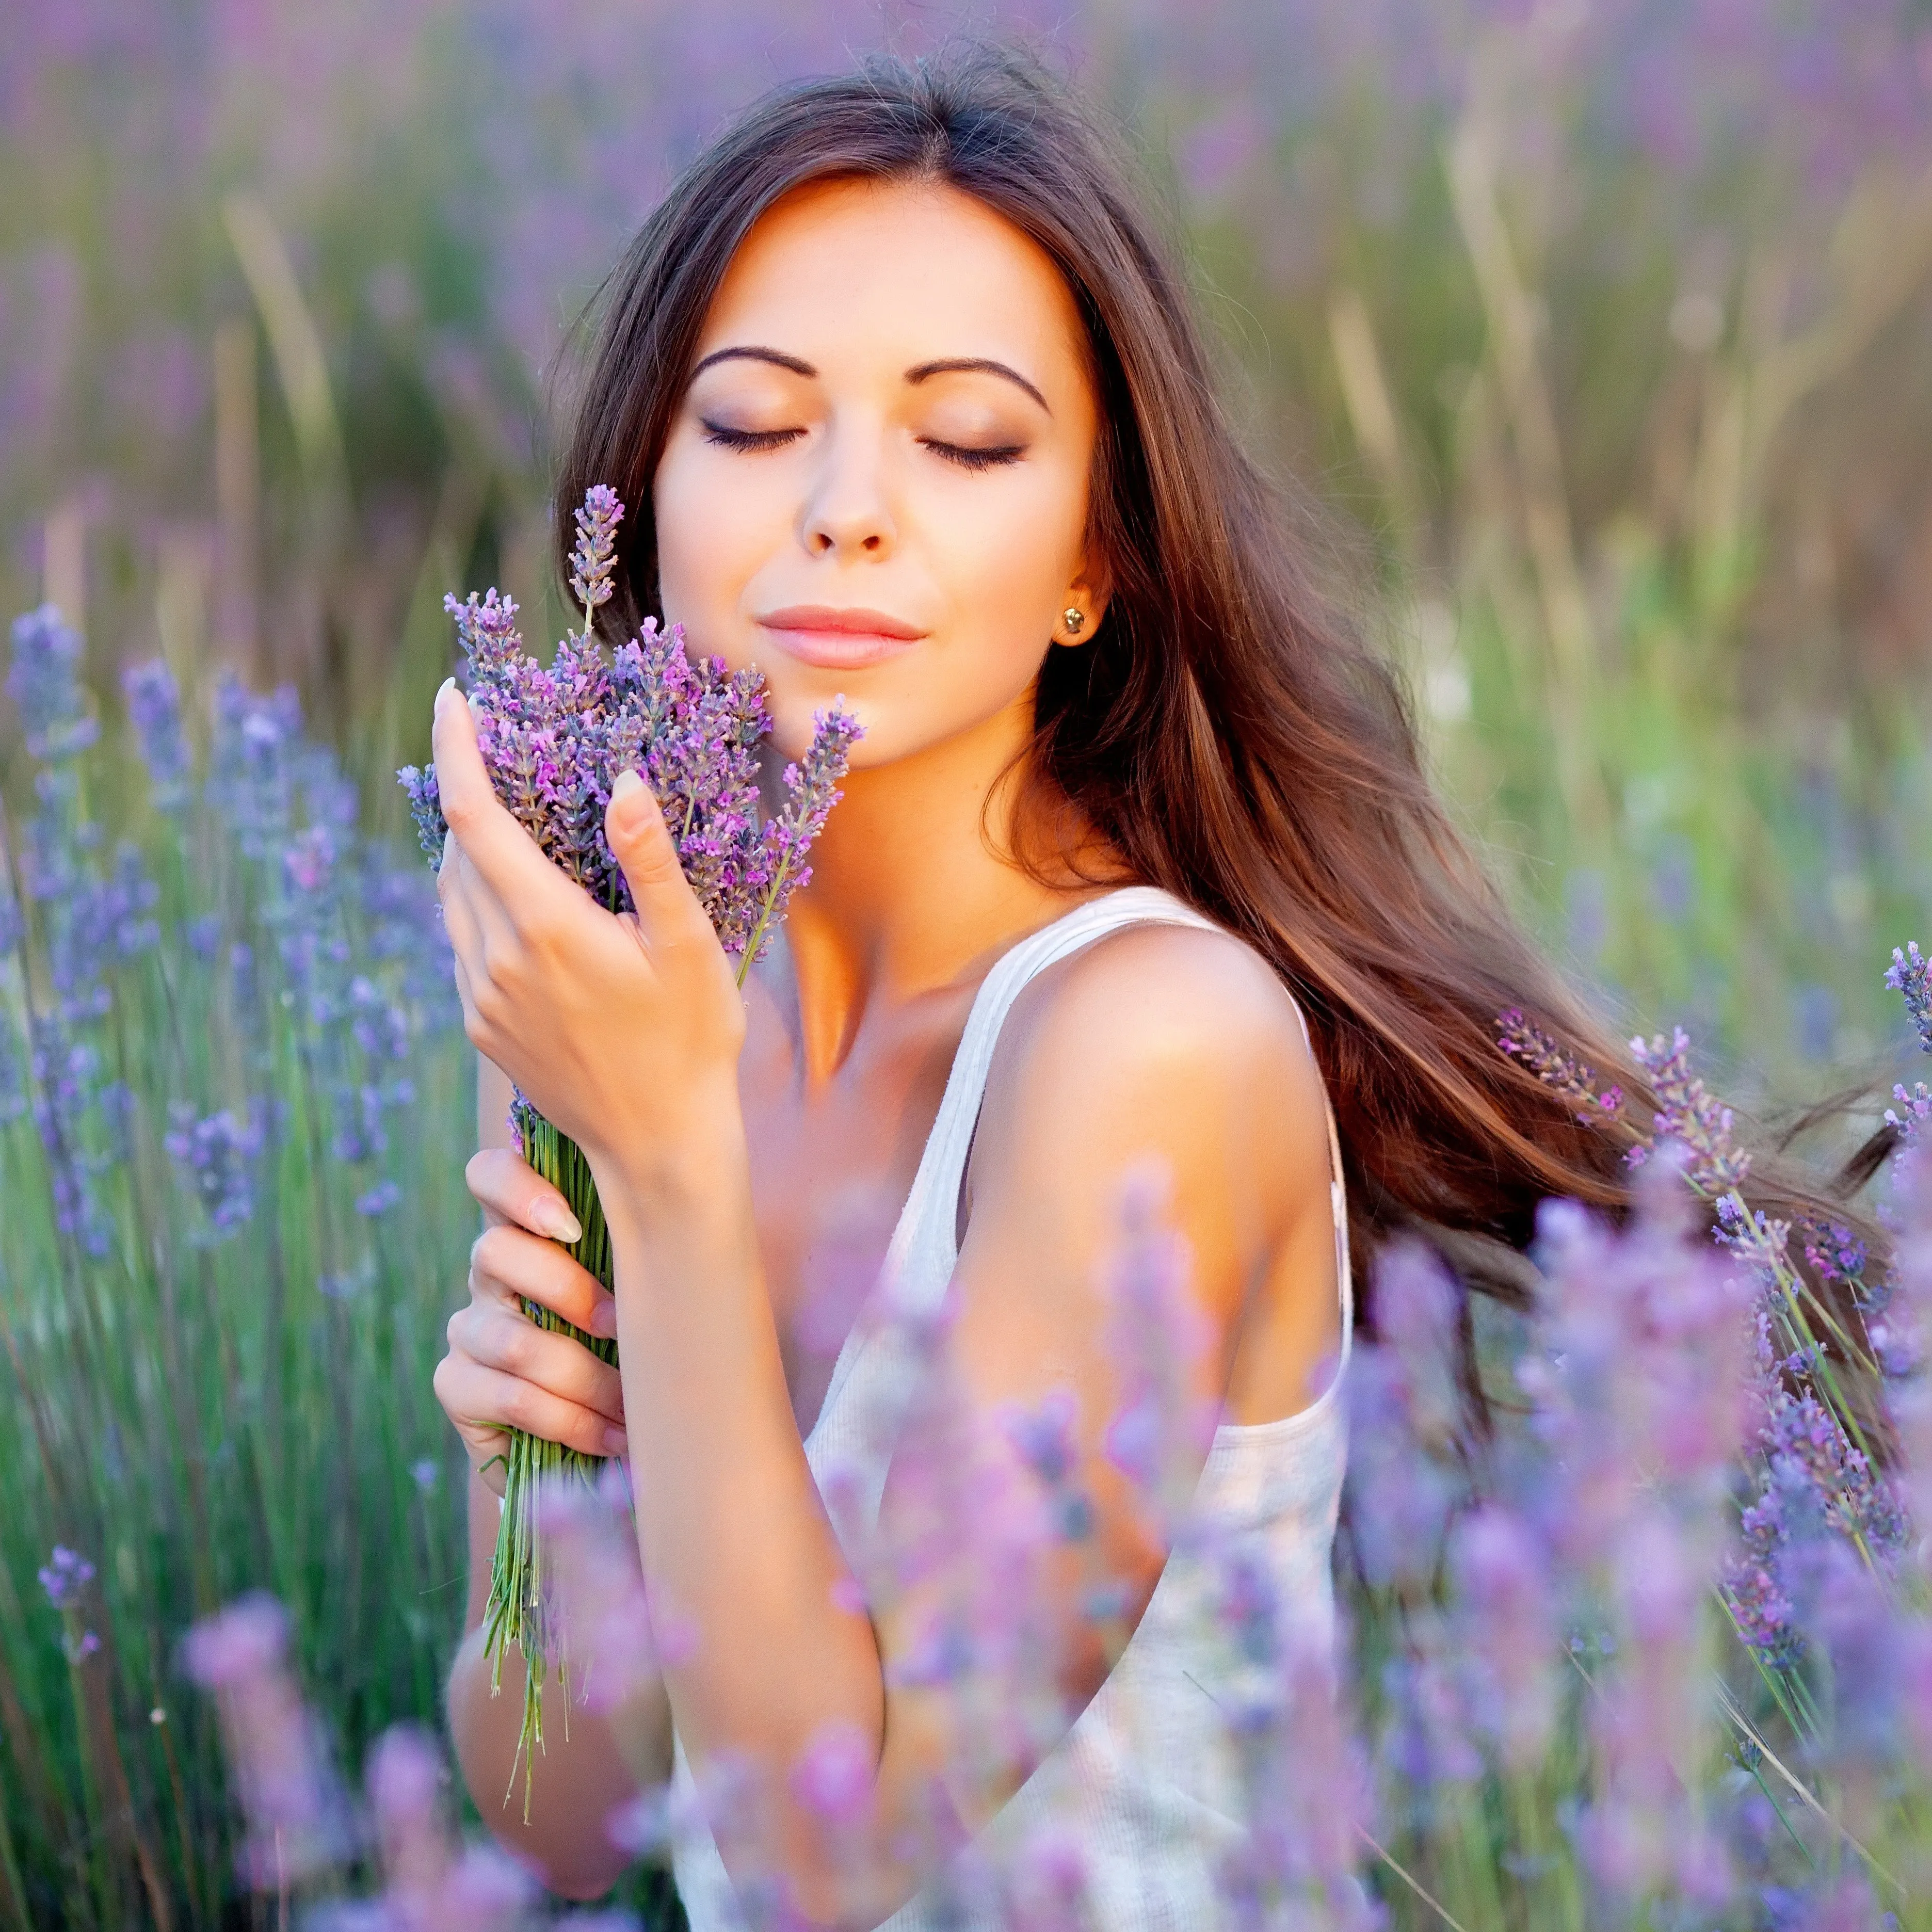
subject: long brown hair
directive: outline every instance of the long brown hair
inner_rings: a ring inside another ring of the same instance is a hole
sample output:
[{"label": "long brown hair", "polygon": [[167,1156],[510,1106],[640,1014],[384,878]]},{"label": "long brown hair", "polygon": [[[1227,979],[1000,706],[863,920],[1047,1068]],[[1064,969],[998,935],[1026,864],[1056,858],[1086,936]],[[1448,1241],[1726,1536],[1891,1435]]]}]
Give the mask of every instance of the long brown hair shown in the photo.
[{"label": "long brown hair", "polygon": [[[1397,1228],[1432,1238],[1466,1282],[1520,1305],[1531,1278],[1521,1259],[1541,1198],[1563,1194],[1618,1214],[1628,1204],[1623,1156],[1654,1112],[1645,1076],[1526,937],[1430,786],[1402,682],[1318,584],[1282,500],[1232,430],[1179,262],[1141,212],[1125,160],[1067,89],[1021,52],[981,47],[936,65],[873,59],[854,74],[780,87],[750,107],[692,162],[636,237],[592,307],[598,323],[556,489],[560,563],[585,488],[607,482],[629,506],[613,620],[628,626],[658,612],[651,484],[710,303],[734,252],[760,214],[798,184],[836,177],[939,181],[971,195],[1012,222],[1054,259],[1084,318],[1103,423],[1091,494],[1092,538],[1112,573],[1105,623],[1088,648],[1046,653],[1028,769],[1046,816],[1068,800],[1140,880],[1165,887],[1252,942],[1301,1000],[1339,1118],[1358,1269]],[[1513,1006],[1626,1094],[1623,1115],[1592,1126],[1496,1044],[1498,1012]],[[1848,1216],[1796,1170],[1760,1160],[1752,1191],[1772,1211]]]}]

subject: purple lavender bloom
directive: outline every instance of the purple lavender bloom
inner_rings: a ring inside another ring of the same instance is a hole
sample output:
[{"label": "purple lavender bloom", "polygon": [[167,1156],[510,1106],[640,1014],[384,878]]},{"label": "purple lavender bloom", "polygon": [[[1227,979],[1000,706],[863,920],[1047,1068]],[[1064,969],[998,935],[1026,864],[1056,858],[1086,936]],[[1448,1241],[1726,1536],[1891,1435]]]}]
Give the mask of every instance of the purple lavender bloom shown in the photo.
[{"label": "purple lavender bloom", "polygon": [[[727,950],[740,956],[742,974],[760,955],[791,892],[809,876],[802,860],[834,801],[859,726],[841,707],[820,714],[803,770],[788,768],[785,803],[769,822],[761,822],[758,796],[759,752],[771,728],[757,674],[729,674],[721,659],[688,657],[680,630],[662,632],[653,620],[607,656],[592,635],[591,618],[610,593],[622,502],[598,485],[578,513],[572,584],[586,608],[585,629],[560,643],[548,669],[524,654],[514,602],[495,592],[446,600],[466,659],[480,752],[498,795],[553,862],[610,910],[630,910],[629,889],[604,836],[603,819],[616,776],[633,769],[652,787],[676,843],[685,874]],[[408,766],[399,772],[425,853],[439,863],[446,836],[434,770]]]},{"label": "purple lavender bloom", "polygon": [[158,808],[168,812],[179,809],[188,800],[192,760],[183,730],[178,690],[172,672],[164,659],[158,658],[128,668],[122,675],[122,690],[149,778],[152,800]]},{"label": "purple lavender bloom", "polygon": [[1506,1768],[1528,1769],[1538,1762],[1552,1732],[1557,1712],[1557,1596],[1548,1547],[1526,1521],[1504,1506],[1490,1502],[1459,1520],[1450,1542],[1449,1564],[1457,1594],[1458,1628],[1469,1682],[1469,1707],[1481,1728],[1496,1740]]},{"label": "purple lavender bloom", "polygon": [[1367,1580],[1377,1588],[1420,1584],[1432,1576],[1450,1512],[1466,1487],[1458,1454],[1460,1412],[1453,1372],[1457,1320],[1455,1288],[1438,1257],[1416,1242],[1391,1242],[1376,1259],[1373,1300],[1378,1338],[1357,1348],[1346,1388],[1351,1447],[1347,1479],[1349,1532]]},{"label": "purple lavender bloom", "polygon": [[[1720,1195],[1738,1186],[1748,1173],[1749,1158],[1733,1142],[1733,1112],[1721,1105],[1690,1069],[1690,1036],[1679,1026],[1667,1045],[1660,1035],[1647,1043],[1640,1036],[1632,1040],[1630,1050],[1651,1076],[1658,1099],[1652,1143],[1679,1142],[1688,1152],[1688,1178],[1706,1195]],[[1646,1151],[1634,1148],[1630,1164],[1639,1164]]]},{"label": "purple lavender bloom", "polygon": [[1600,1093],[1595,1085],[1596,1075],[1525,1017],[1520,1009],[1512,1007],[1497,1016],[1498,1050],[1521,1062],[1532,1073],[1570,1103],[1578,1120],[1586,1124],[1596,1124],[1620,1112],[1623,1097],[1621,1088],[1614,1085]]},{"label": "purple lavender bloom", "polygon": [[164,1140],[166,1149],[181,1170],[182,1178],[204,1210],[207,1226],[201,1239],[212,1245],[234,1235],[251,1218],[253,1168],[265,1140],[264,1119],[260,1107],[251,1108],[244,1118],[230,1108],[197,1119],[194,1107],[177,1102],[169,1109],[176,1126]]},{"label": "purple lavender bloom", "polygon": [[346,1802],[332,1773],[318,1724],[301,1699],[285,1660],[290,1630],[287,1616],[272,1598],[258,1594],[244,1598],[191,1628],[184,1646],[184,1660],[189,1678],[219,1699],[224,1736],[247,1828],[238,1861],[244,1882],[258,1889],[274,1889],[339,1863],[350,1841]]},{"label": "purple lavender bloom", "polygon": [[56,764],[74,756],[94,742],[99,730],[78,678],[85,646],[52,604],[45,604],[15,620],[11,632],[13,657],[5,687],[21,713],[28,752],[34,758]]},{"label": "purple lavender bloom", "polygon": [[579,537],[572,552],[572,590],[585,611],[585,634],[587,638],[593,626],[595,613],[612,596],[616,529],[624,514],[624,507],[610,488],[600,484],[592,486],[574,517]]},{"label": "purple lavender bloom", "polygon": [[56,1610],[64,1611],[76,1605],[82,1592],[96,1574],[94,1564],[74,1551],[57,1544],[52,1552],[49,1564],[38,1569],[38,1577],[50,1604]]},{"label": "purple lavender bloom", "polygon": [[94,1257],[104,1257],[112,1250],[116,1226],[97,1186],[111,1159],[96,1146],[94,1130],[104,1085],[100,1054],[88,1042],[75,1035],[65,1013],[36,1015],[32,1040],[32,1111],[46,1158],[57,1228]]},{"label": "purple lavender bloom", "polygon": [[1894,949],[1892,964],[1885,974],[1884,984],[1903,995],[1909,1017],[1924,1051],[1932,1054],[1932,960],[1924,956],[1917,942],[1910,942],[1906,949]]},{"label": "purple lavender bloom", "polygon": [[392,1180],[385,1180],[358,1196],[353,1204],[357,1214],[370,1220],[380,1218],[399,1204],[403,1195],[399,1184]]}]

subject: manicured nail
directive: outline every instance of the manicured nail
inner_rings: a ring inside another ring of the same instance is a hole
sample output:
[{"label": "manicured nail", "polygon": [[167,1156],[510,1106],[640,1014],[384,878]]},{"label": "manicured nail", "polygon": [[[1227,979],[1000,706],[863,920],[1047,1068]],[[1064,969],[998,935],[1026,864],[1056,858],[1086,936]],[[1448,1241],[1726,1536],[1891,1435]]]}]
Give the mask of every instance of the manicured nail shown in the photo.
[{"label": "manicured nail", "polygon": [[606,1454],[613,1456],[623,1456],[628,1452],[628,1439],[625,1430],[614,1426],[605,1429],[604,1438]]},{"label": "manicured nail", "polygon": [[583,1230],[577,1218],[560,1202],[552,1198],[543,1198],[536,1204],[532,1217],[541,1234],[567,1244],[575,1244],[583,1238]]},{"label": "manicured nail", "polygon": [[635,770],[628,767],[618,775],[612,786],[610,800],[614,806],[626,800],[633,793],[643,788],[643,782]]},{"label": "manicured nail", "polygon": [[599,1300],[592,1309],[590,1333],[600,1337],[614,1340],[619,1333],[614,1298],[605,1297]]},{"label": "manicured nail", "polygon": [[453,675],[446,678],[439,688],[434,701],[433,716],[440,716],[442,706],[455,686],[455,680]]},{"label": "manicured nail", "polygon": [[467,703],[472,719],[480,723],[484,716],[482,698],[478,692],[472,691],[467,694]]}]

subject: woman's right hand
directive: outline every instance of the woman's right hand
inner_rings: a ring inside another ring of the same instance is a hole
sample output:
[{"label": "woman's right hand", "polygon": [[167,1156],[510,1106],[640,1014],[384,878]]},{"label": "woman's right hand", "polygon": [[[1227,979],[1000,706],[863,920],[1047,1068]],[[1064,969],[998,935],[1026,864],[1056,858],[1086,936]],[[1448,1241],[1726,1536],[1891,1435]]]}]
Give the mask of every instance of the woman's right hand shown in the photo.
[{"label": "woman's right hand", "polygon": [[578,1238],[577,1224],[562,1196],[511,1150],[490,1147],[476,1154],[466,1168],[466,1183],[484,1210],[486,1228],[471,1250],[468,1304],[452,1316],[448,1327],[448,1352],[434,1371],[434,1393],[463,1439],[478,1477],[500,1497],[504,1493],[509,1430],[515,1429],[595,1456],[622,1456],[626,1450],[619,1372],[572,1336],[541,1328],[523,1312],[523,1299],[541,1304],[589,1334],[615,1336],[614,1298],[559,1245]]}]

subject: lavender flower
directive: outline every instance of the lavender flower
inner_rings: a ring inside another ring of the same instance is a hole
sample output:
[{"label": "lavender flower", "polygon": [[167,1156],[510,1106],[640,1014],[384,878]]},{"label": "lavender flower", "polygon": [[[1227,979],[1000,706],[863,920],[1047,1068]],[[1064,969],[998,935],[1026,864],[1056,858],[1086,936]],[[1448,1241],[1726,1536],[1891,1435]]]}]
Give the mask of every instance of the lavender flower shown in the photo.
[{"label": "lavender flower", "polygon": [[122,675],[122,689],[148,776],[152,802],[165,812],[178,810],[188,799],[192,760],[182,726],[178,690],[172,672],[164,660],[157,658],[128,668]]},{"label": "lavender flower", "polygon": [[596,611],[612,596],[616,528],[624,514],[624,507],[612,489],[602,484],[592,486],[587,492],[584,505],[574,513],[579,538],[572,552],[572,589],[586,614],[586,635],[590,632]]},{"label": "lavender flower", "polygon": [[176,1125],[164,1141],[166,1149],[181,1170],[183,1180],[203,1210],[207,1224],[203,1240],[216,1244],[231,1237],[249,1221],[253,1212],[252,1169],[265,1142],[265,1124],[259,1107],[242,1116],[230,1108],[197,1119],[194,1107],[178,1102],[169,1110]]},{"label": "lavender flower", "polygon": [[52,1550],[49,1564],[38,1569],[38,1579],[50,1604],[56,1610],[64,1611],[76,1605],[83,1589],[96,1574],[94,1564],[72,1550],[56,1544]]},{"label": "lavender flower", "polygon": [[[626,768],[638,771],[662,806],[687,877],[727,950],[741,956],[741,974],[760,955],[793,891],[809,878],[804,858],[833,802],[860,727],[841,706],[820,713],[803,764],[785,768],[783,806],[765,823],[758,807],[758,752],[770,729],[758,676],[728,673],[721,659],[688,658],[680,628],[662,633],[653,620],[606,658],[591,634],[595,611],[611,596],[616,528],[624,508],[611,490],[598,485],[578,512],[572,584],[585,610],[584,629],[561,642],[548,669],[524,654],[514,602],[495,592],[446,600],[466,661],[482,755],[500,796],[553,862],[612,910],[629,909],[628,887],[604,836],[603,820],[614,778]],[[434,768],[406,767],[399,772],[425,853],[440,862],[446,833]]]},{"label": "lavender flower", "polygon": [[1884,976],[1884,984],[1903,995],[1909,1018],[1925,1052],[1932,1052],[1932,960],[1924,956],[1917,942],[1911,942],[1905,950],[1894,949],[1892,964]]},{"label": "lavender flower", "polygon": [[[1689,1068],[1690,1038],[1679,1026],[1667,1045],[1660,1035],[1647,1043],[1640,1036],[1631,1040],[1630,1050],[1650,1075],[1657,1094],[1658,1108],[1653,1130],[1654,1142],[1681,1142],[1690,1154],[1686,1176],[1706,1195],[1720,1195],[1740,1186],[1749,1171],[1749,1158],[1733,1142],[1733,1111],[1722,1106]],[[1630,1156],[1632,1166],[1646,1158],[1646,1150],[1636,1147]]]},{"label": "lavender flower", "polygon": [[285,1612],[272,1598],[258,1594],[244,1598],[190,1630],[184,1646],[184,1663],[191,1680],[219,1698],[223,1731],[247,1828],[238,1862],[244,1882],[257,1889],[276,1889],[338,1863],[349,1844],[347,1805],[331,1771],[316,1720],[303,1706],[285,1660],[290,1628]]},{"label": "lavender flower", "polygon": [[1452,1373],[1456,1321],[1455,1289],[1438,1258],[1417,1242],[1391,1242],[1377,1258],[1373,1286],[1379,1338],[1355,1349],[1346,1389],[1351,1448],[1347,1477],[1350,1534],[1364,1574],[1376,1588],[1421,1586],[1433,1574],[1449,1514],[1466,1485],[1460,1466],[1458,1404]]},{"label": "lavender flower", "polygon": [[1552,1735],[1557,1712],[1557,1598],[1550,1550],[1527,1522],[1503,1504],[1492,1502],[1460,1520],[1450,1539],[1449,1561],[1457,1597],[1459,1644],[1468,1684],[1468,1706],[1482,1730],[1496,1741],[1506,1769],[1528,1770],[1538,1761]]},{"label": "lavender flower", "polygon": [[13,657],[5,687],[20,712],[30,756],[55,764],[70,758],[93,744],[99,730],[78,679],[84,648],[79,634],[64,622],[56,606],[45,604],[15,620],[11,632]]},{"label": "lavender flower", "polygon": [[1526,1018],[1520,1009],[1511,1007],[1497,1016],[1499,1050],[1520,1061],[1525,1067],[1570,1103],[1579,1121],[1594,1125],[1619,1112],[1624,1096],[1621,1088],[1613,1085],[1600,1093],[1596,1088],[1594,1072]]}]

